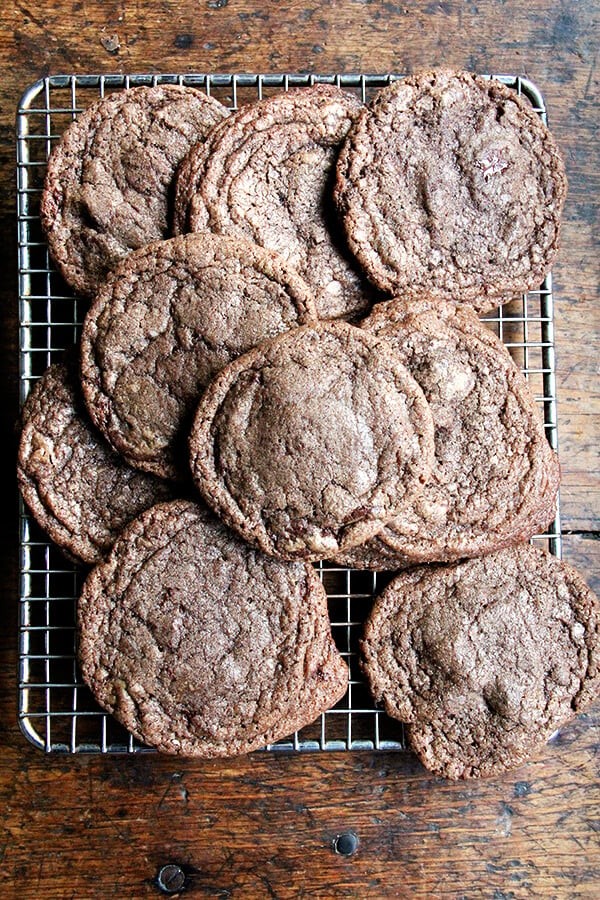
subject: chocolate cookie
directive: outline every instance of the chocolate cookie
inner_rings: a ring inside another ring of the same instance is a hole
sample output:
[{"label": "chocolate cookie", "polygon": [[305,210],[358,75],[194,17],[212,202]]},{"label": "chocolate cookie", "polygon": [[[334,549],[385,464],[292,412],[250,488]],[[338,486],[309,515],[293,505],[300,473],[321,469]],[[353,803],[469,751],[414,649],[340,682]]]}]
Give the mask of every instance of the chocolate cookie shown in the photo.
[{"label": "chocolate cookie", "polygon": [[69,554],[88,563],[96,563],[104,556],[126,524],[147,508],[160,501],[171,499],[173,492],[167,484],[151,476],[140,473],[129,467],[106,443],[89,421],[78,390],[76,366],[73,359],[66,363],[53,364],[36,384],[24,404],[18,459],[18,478],[23,497],[38,522],[54,541]]},{"label": "chocolate cookie", "polygon": [[414,75],[383,89],[359,117],[350,132],[338,160],[335,196],[351,248],[377,287],[411,299],[429,296],[471,303],[481,313],[517,294],[538,286],[555,258],[559,243],[560,222],[567,186],[563,162],[552,135],[526,101],[502,83],[466,73],[441,70]]},{"label": "chocolate cookie", "polygon": [[284,558],[322,559],[367,539],[381,529],[390,518],[406,514],[429,474],[433,460],[433,426],[430,411],[420,388],[388,345],[374,336],[343,322],[297,328],[256,348],[224,369],[207,388],[198,408],[190,439],[193,478],[207,501],[240,535],[269,553]]},{"label": "chocolate cookie", "polygon": [[229,113],[225,107],[199,90],[173,85],[142,87],[116,93],[98,101],[84,111],[68,129],[50,155],[41,206],[41,221],[47,236],[51,256],[68,284],[83,296],[91,296],[110,270],[132,250],[164,237],[169,233],[171,188],[177,166],[193,144],[203,139],[211,128]]},{"label": "chocolate cookie", "polygon": [[280,254],[299,271],[314,291],[321,318],[356,317],[366,313],[375,294],[349,253],[331,198],[332,183],[339,146],[353,121],[363,107],[356,97],[333,86],[319,85],[311,88],[290,91],[242,108],[215,130],[206,144],[192,150],[177,178],[175,231],[209,231],[248,239]]},{"label": "chocolate cookie", "polygon": [[140,740],[164,752],[203,757],[236,756],[277,740],[309,723],[345,695],[349,673],[332,640],[325,592],[313,568],[301,563],[283,563],[267,557],[244,544],[203,508],[184,500],[156,506],[134,521],[119,539],[105,562],[92,571],[85,583],[78,607],[79,659],[84,679],[100,703]]},{"label": "chocolate cookie", "polygon": [[452,566],[413,569],[397,577],[380,595],[367,622],[361,647],[363,667],[375,698],[383,703],[388,714],[408,723],[409,742],[427,768],[446,777],[461,778],[491,775],[518,766],[542,747],[555,730],[593,702],[600,692],[600,638],[598,601],[577,572],[539,548],[524,545]]},{"label": "chocolate cookie", "polygon": [[128,256],[107,279],[85,319],[81,342],[83,391],[92,419],[111,443],[132,465],[163,477],[180,478],[188,471],[187,434],[200,395],[214,374],[232,360],[269,337],[317,317],[314,302],[306,283],[276,255],[246,242],[213,235],[187,235],[152,244]]},{"label": "chocolate cookie", "polygon": [[554,518],[560,473],[558,459],[545,437],[544,426],[528,383],[502,343],[480,323],[473,311],[440,301],[393,301],[378,305],[361,327],[387,340],[423,390],[431,409],[435,431],[435,460],[430,478],[415,503],[411,515],[405,514],[400,522],[391,522],[367,544],[352,549],[336,560],[356,568],[396,569],[423,562],[450,561],[483,554],[530,538]]}]

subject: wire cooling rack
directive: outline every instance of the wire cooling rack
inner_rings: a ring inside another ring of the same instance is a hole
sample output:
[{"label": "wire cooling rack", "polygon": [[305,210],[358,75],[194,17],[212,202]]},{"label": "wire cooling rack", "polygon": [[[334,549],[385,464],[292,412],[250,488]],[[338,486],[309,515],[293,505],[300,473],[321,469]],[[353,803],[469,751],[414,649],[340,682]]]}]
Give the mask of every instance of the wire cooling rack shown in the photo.
[{"label": "wire cooling rack", "polygon": [[[294,87],[304,87],[316,83],[334,83],[368,101],[375,92],[400,76],[388,75],[154,75],[54,76],[42,79],[25,91],[17,111],[17,191],[20,327],[20,403],[46,368],[76,342],[87,304],[73,295],[51,264],[39,219],[39,202],[50,150],[73,119],[95,99],[131,86],[173,83],[198,86],[231,108]],[[19,689],[18,704],[21,728],[29,741],[48,752],[84,752],[127,753],[150,752],[100,709],[81,679],[76,661],[75,630],[76,603],[86,570],[70,563],[46,537],[21,502],[20,519]],[[389,575],[345,569],[322,563],[317,567],[328,594],[333,636],[351,671],[347,695],[311,726],[267,748],[271,750],[400,750],[405,748],[403,726],[376,709],[358,670],[358,638],[374,597],[390,579]],[[552,283],[549,275],[539,289],[514,300],[484,320],[503,341],[531,383],[551,446],[557,450],[557,432]],[[547,110],[539,90],[528,80],[512,76],[495,76],[529,101],[545,123]],[[561,556],[560,519],[558,511],[551,529],[533,540]]]}]

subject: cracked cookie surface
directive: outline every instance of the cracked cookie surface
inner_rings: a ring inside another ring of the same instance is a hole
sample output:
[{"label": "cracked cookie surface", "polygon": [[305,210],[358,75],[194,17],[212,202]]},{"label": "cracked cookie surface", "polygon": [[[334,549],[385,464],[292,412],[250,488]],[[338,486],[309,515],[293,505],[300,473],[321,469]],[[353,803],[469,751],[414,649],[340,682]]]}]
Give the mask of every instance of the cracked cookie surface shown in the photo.
[{"label": "cracked cookie surface", "polygon": [[414,505],[413,515],[387,524],[378,535],[364,545],[353,548],[336,561],[359,568],[396,569],[425,562],[451,561],[492,551],[525,540],[544,528],[554,518],[560,474],[558,458],[548,443],[536,401],[525,378],[502,343],[477,318],[471,309],[433,300],[395,301],[380,304],[360,326],[388,342],[423,390],[432,412],[435,432],[435,461],[428,481]]},{"label": "cracked cookie surface", "polygon": [[178,175],[176,189],[174,230],[179,233],[187,231],[211,231],[251,240],[281,255],[298,270],[312,288],[321,318],[354,318],[366,312],[375,298],[375,293],[348,250],[332,199],[332,183],[339,146],[364,105],[353,95],[328,84],[295,90],[240,108],[215,130],[205,144],[191,150]]},{"label": "cracked cookie surface", "polygon": [[204,138],[212,127],[229,114],[225,107],[199,90],[175,85],[161,85],[152,87],[139,87],[115,93],[93,104],[69,127],[50,156],[41,206],[41,218],[52,256],[66,282],[83,296],[91,296],[110,270],[131,251],[169,235],[172,184],[178,164],[192,146]]},{"label": "cracked cookie surface", "polygon": [[167,478],[184,478],[188,471],[187,434],[198,399],[211,378],[229,362],[268,338],[317,317],[314,302],[306,283],[275,254],[248,243],[214,235],[186,235],[153,244],[128,256],[107,279],[86,317],[82,335],[82,387],[91,417],[110,442],[132,465]]},{"label": "cracked cookie surface", "polygon": [[433,425],[430,410],[421,390],[388,344],[347,323],[333,322],[298,328],[255,348],[222,371],[209,386],[198,407],[190,439],[193,478],[208,503],[241,535],[267,552],[285,558],[322,559],[373,536],[391,517],[404,515],[427,478],[433,462]]},{"label": "cracked cookie surface", "polygon": [[156,506],[130,525],[103,564],[92,571],[84,585],[78,608],[78,654],[83,676],[99,703],[142,741],[168,753],[206,757],[231,756],[246,753],[285,736],[307,724],[340,699],[347,689],[348,669],[332,641],[325,592],[314,570],[303,563],[285,563],[270,558],[241,542],[205,508],[185,500]]},{"label": "cracked cookie surface", "polygon": [[539,548],[524,545],[455,565],[413,569],[397,577],[379,596],[367,622],[361,646],[361,663],[376,700],[383,703],[388,714],[407,723],[409,743],[429,770],[447,777],[461,778],[493,775],[517,766],[543,747],[554,731],[592,703],[600,691],[600,641],[598,601],[575,570]]},{"label": "cracked cookie surface", "polygon": [[51,365],[30,393],[24,405],[18,457],[18,478],[23,497],[40,525],[58,545],[71,555],[88,563],[97,563],[110,548],[126,524],[150,506],[173,497],[172,488],[160,479],[139,472],[127,465],[105,441],[89,420],[79,390],[75,360]]},{"label": "cracked cookie surface", "polygon": [[335,196],[351,248],[377,287],[411,299],[428,295],[472,304],[481,313],[520,293],[540,285],[558,250],[561,215],[567,188],[564,164],[552,135],[526,101],[502,83],[463,72],[441,70],[414,75],[384,88],[356,121],[339,155]]}]

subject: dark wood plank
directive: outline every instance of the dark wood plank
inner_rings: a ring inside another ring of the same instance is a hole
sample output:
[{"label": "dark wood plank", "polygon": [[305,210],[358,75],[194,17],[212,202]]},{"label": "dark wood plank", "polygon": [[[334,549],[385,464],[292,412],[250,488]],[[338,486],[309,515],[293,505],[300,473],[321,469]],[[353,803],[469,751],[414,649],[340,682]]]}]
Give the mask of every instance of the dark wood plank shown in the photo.
[{"label": "dark wood plank", "polygon": [[[598,810],[600,806],[600,705],[567,727],[536,761],[502,778],[467,784],[446,783],[429,777],[410,754],[322,754],[300,758],[259,755],[231,762],[204,763],[151,756],[133,759],[45,757],[29,746],[19,732],[15,715],[16,549],[15,484],[9,476],[2,483],[4,515],[0,522],[5,562],[1,588],[4,627],[0,633],[0,722],[3,726],[0,773],[2,896],[63,898],[160,896],[155,880],[159,866],[172,861],[184,866],[190,896],[235,897],[482,897],[497,898],[598,897],[600,861]],[[599,4],[595,2],[454,2],[400,4],[354,0],[273,3],[244,0],[149,0],[145,3],[40,1],[8,4],[0,32],[3,73],[0,95],[1,358],[6,389],[0,413],[5,441],[14,448],[12,429],[17,413],[17,326],[15,260],[13,115],[22,88],[46,73],[64,71],[408,71],[439,64],[529,75],[544,90],[553,127],[565,153],[570,183],[561,254],[555,270],[560,440],[563,471],[563,518],[566,529],[578,533],[565,537],[565,557],[579,566],[592,586],[600,589],[600,504],[597,375],[600,356],[597,98]],[[358,850],[347,858],[333,852],[335,836],[350,829],[359,837]]]}]

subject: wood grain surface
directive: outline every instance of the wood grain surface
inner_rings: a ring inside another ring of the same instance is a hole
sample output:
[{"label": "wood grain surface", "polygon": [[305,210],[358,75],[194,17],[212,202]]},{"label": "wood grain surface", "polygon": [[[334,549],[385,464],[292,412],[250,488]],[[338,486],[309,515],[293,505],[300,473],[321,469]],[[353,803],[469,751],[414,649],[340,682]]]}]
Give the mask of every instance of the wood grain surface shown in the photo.
[{"label": "wood grain surface", "polygon": [[[0,896],[10,898],[159,897],[158,870],[167,863],[180,864],[186,877],[182,896],[225,898],[367,897],[452,898],[597,898],[600,894],[600,704],[563,730],[535,761],[500,779],[455,784],[430,777],[409,753],[339,753],[290,756],[259,754],[231,762],[197,762],[149,756],[122,758],[44,756],[21,737],[16,720],[16,612],[17,600],[16,491],[12,459],[3,482],[2,630],[0,640],[0,810]],[[423,3],[356,0],[257,2],[246,0],[158,0],[4,3],[0,36],[0,194],[3,402],[1,411],[4,441],[14,459],[17,406],[17,321],[14,189],[14,110],[25,86],[47,73],[199,71],[406,72],[439,65],[527,75],[540,86],[548,103],[551,125],[565,154],[570,187],[560,256],[555,267],[556,325],[564,557],[580,568],[591,586],[600,589],[600,474],[599,455],[600,373],[598,65],[599,3],[473,0]],[[334,851],[337,835],[354,832],[359,844],[351,857]]]}]

